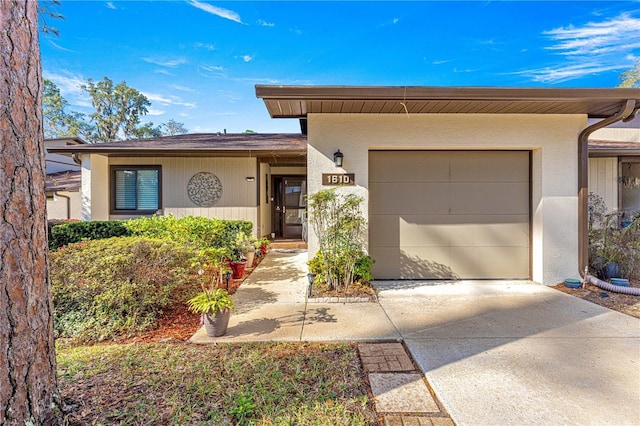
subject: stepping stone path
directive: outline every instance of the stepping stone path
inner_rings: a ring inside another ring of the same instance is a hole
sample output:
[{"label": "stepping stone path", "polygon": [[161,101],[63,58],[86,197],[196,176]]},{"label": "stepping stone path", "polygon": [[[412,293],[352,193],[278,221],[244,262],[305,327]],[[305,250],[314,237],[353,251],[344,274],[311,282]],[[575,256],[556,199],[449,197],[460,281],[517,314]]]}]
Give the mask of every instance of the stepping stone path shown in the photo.
[{"label": "stepping stone path", "polygon": [[437,400],[433,392],[429,387],[420,370],[416,368],[410,357],[401,343],[362,343],[357,346],[363,367],[368,374],[378,413],[384,415],[384,426],[454,426],[453,422]]}]

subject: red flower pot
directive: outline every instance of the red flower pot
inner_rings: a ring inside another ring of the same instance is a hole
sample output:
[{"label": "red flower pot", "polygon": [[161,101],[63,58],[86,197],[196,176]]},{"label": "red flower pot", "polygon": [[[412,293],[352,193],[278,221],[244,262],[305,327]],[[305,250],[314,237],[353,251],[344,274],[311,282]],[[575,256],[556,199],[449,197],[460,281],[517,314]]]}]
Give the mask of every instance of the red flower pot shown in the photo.
[{"label": "red flower pot", "polygon": [[245,261],[241,261],[243,262],[230,262],[230,267],[233,273],[232,278],[235,279],[241,279],[243,276],[246,266],[247,262]]}]

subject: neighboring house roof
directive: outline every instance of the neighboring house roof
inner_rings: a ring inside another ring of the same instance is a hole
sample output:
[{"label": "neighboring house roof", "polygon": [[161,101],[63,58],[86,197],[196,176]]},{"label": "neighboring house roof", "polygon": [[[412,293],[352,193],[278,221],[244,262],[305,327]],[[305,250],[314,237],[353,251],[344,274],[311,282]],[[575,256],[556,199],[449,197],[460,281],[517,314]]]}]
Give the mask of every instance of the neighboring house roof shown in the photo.
[{"label": "neighboring house roof", "polygon": [[68,145],[83,145],[88,143],[81,138],[79,137],[62,137],[60,138],[49,138],[45,139],[45,143],[48,142],[64,142]]},{"label": "neighboring house roof", "polygon": [[640,143],[634,142],[615,141],[607,140],[589,140],[589,156],[593,157],[616,156],[640,156]]},{"label": "neighboring house roof", "polygon": [[640,108],[640,89],[627,88],[603,89],[512,88],[444,87],[419,87],[397,86],[393,87],[349,86],[282,86],[256,85],[256,96],[262,98],[272,118],[297,118],[304,119],[310,113],[385,113],[389,114],[422,113],[555,114],[585,114],[593,118],[606,118],[618,112],[627,100],[635,100],[636,108]]},{"label": "neighboring house roof", "polygon": [[143,139],[121,141],[105,143],[49,148],[50,152],[61,153],[142,156],[154,155],[159,156],[168,155],[175,156],[194,155],[239,156],[293,156],[306,155],[306,136],[301,134],[191,134]]},{"label": "neighboring house roof", "polygon": [[45,185],[45,192],[66,191],[73,191],[78,190],[81,186],[81,171],[66,171],[64,172],[54,173],[46,176]]}]

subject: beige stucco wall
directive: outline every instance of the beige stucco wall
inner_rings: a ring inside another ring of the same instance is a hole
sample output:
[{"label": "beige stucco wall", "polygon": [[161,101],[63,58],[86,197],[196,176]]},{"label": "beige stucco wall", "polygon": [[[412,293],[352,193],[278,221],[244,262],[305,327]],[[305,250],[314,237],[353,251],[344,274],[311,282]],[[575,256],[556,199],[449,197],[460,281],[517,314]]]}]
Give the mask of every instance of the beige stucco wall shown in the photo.
[{"label": "beige stucco wall", "polygon": [[603,198],[609,211],[618,210],[618,157],[604,157],[600,158],[589,158],[589,192],[599,195]]},{"label": "beige stucco wall", "polygon": [[272,185],[271,182],[271,168],[269,164],[265,163],[260,163],[260,188],[259,192],[260,204],[260,222],[257,234],[261,237],[270,235],[272,223],[271,206]]},{"label": "beige stucco wall", "polygon": [[99,155],[81,155],[81,188],[82,220],[86,221],[95,220],[109,220],[108,161],[107,157]]},{"label": "beige stucco wall", "polygon": [[[138,216],[111,215],[109,211],[109,165],[160,165],[162,169],[162,214],[180,217],[191,215],[236,220],[248,220],[254,222],[254,232],[258,233],[258,203],[256,199],[258,179],[248,183],[246,177],[256,177],[257,163],[255,158],[227,158],[157,157],[107,157],[92,155],[90,160],[83,159],[83,196],[85,184],[90,190],[87,199],[89,208],[88,220],[124,219]],[[215,207],[201,207],[194,204],[188,197],[187,186],[189,179],[197,172],[212,172],[220,179],[223,188],[222,195]]]},{"label": "beige stucco wall", "polygon": [[82,217],[81,192],[79,191],[70,192],[66,191],[59,191],[54,194],[56,195],[47,196],[47,219],[76,219],[80,220]]},{"label": "beige stucco wall", "polygon": [[597,130],[590,135],[589,139],[594,140],[606,140],[626,142],[636,142],[640,143],[640,128],[617,128],[607,127],[602,129]]},{"label": "beige stucco wall", "polygon": [[[355,173],[356,186],[344,187],[339,190],[355,193],[364,197],[363,214],[368,218],[368,151],[383,149],[456,149],[479,150],[522,149],[532,151],[532,279],[545,284],[556,284],[565,278],[577,276],[578,260],[577,189],[577,140],[579,133],[588,123],[585,115],[495,115],[475,114],[471,115],[451,114],[417,115],[339,114],[308,114],[308,184],[310,193],[323,189],[320,174],[342,172]],[[333,162],[333,154],[338,148],[344,155],[344,168],[336,168]],[[317,238],[310,231],[310,256],[317,250]]]}]

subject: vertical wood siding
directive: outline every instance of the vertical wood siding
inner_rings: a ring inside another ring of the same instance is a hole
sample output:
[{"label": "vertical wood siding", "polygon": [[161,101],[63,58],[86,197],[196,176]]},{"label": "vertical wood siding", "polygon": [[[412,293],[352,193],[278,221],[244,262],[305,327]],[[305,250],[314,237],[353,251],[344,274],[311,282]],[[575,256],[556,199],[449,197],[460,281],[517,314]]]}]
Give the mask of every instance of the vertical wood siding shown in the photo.
[{"label": "vertical wood siding", "polygon": [[618,173],[618,161],[617,157],[589,158],[589,191],[602,197],[609,211],[618,210],[618,185],[617,181]]},{"label": "vertical wood siding", "polygon": [[[236,220],[249,220],[256,224],[258,217],[258,204],[256,198],[256,182],[247,182],[246,177],[255,175],[256,165],[256,158],[221,158],[161,157],[121,158],[111,157],[108,165],[161,165],[162,169],[163,211],[165,215],[172,214],[177,217],[187,216],[191,215]],[[223,188],[221,198],[214,207],[201,207],[194,204],[188,197],[187,188],[190,177],[199,172],[212,172],[220,179]],[[118,216],[111,215],[111,219],[122,218]],[[103,178],[108,182],[108,175]]]}]

